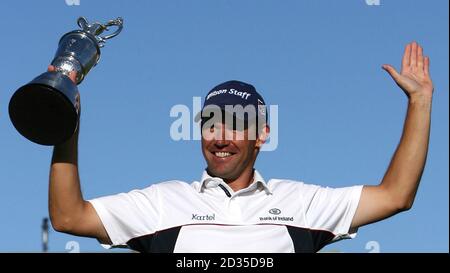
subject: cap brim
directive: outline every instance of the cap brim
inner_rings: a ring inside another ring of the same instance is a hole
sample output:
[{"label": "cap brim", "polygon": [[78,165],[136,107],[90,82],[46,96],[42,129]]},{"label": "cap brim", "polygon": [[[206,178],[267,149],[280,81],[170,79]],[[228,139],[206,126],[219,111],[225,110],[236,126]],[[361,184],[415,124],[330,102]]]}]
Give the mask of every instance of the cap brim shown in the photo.
[{"label": "cap brim", "polygon": [[[248,112],[245,113],[247,114],[243,117],[245,118],[241,118],[241,115],[236,115],[236,118],[243,120],[252,120],[256,118],[256,113]],[[203,110],[196,114],[194,118],[194,122],[196,122],[196,123],[201,121],[202,117]],[[235,115],[236,113],[237,112],[226,110],[228,109],[221,108],[222,112],[226,112],[228,114]]]}]

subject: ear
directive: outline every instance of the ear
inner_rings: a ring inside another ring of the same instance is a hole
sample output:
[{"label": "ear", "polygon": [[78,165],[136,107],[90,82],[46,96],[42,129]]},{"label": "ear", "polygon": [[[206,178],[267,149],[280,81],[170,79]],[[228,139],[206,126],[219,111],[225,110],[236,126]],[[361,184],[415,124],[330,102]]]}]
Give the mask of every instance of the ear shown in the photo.
[{"label": "ear", "polygon": [[270,131],[270,127],[266,124],[265,124],[260,133],[257,140],[256,141],[256,146],[258,149],[262,147],[262,145],[266,142],[269,137]]}]

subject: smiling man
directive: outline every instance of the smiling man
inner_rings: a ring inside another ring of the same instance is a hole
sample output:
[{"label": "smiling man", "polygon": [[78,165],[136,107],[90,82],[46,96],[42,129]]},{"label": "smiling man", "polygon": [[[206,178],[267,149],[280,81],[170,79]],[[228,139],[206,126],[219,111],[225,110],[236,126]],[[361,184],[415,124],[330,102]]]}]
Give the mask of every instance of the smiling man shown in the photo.
[{"label": "smiling man", "polygon": [[238,81],[228,81],[213,88],[206,97],[204,107],[196,119],[202,123],[202,150],[207,166],[200,180],[189,183],[181,181],[170,181],[154,184],[147,188],[86,201],[82,198],[77,164],[77,146],[78,132],[67,142],[54,148],[50,177],[49,209],[53,227],[59,231],[77,235],[97,238],[101,243],[111,246],[127,246],[140,252],[316,252],[327,244],[337,240],[354,237],[358,228],[367,224],[378,221],[411,208],[425,164],[428,147],[433,86],[429,74],[429,58],[423,56],[423,50],[416,42],[406,45],[400,74],[390,65],[383,66],[408,97],[408,108],[401,140],[381,183],[376,186],[354,186],[334,189],[285,179],[271,179],[266,181],[254,167],[259,151],[270,134],[264,100],[252,85]]}]

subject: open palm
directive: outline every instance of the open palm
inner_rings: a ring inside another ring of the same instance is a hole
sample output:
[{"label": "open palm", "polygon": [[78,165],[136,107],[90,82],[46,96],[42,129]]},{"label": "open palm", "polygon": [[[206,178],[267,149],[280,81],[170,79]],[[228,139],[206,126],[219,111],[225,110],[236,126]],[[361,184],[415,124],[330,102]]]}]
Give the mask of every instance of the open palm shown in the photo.
[{"label": "open palm", "polygon": [[433,89],[433,84],[429,74],[429,66],[430,62],[429,57],[423,55],[423,48],[414,41],[406,46],[402,61],[402,66],[400,74],[390,65],[383,65],[383,67],[391,76],[397,84],[406,94],[410,98],[416,96],[430,98],[432,97]]}]

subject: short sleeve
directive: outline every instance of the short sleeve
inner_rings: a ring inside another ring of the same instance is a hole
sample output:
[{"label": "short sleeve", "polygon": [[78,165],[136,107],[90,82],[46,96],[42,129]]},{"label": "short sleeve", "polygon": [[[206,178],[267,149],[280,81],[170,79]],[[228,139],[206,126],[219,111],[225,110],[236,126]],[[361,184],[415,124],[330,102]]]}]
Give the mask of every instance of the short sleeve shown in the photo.
[{"label": "short sleeve", "polygon": [[[157,229],[159,221],[160,210],[159,205],[159,198],[156,184],[142,190],[134,190],[130,192],[87,200],[92,204],[95,209],[105,228],[112,243],[111,247],[118,246],[124,246],[131,239],[148,234],[154,233]],[[105,248],[109,245],[103,245]]]},{"label": "short sleeve", "polygon": [[306,190],[303,191],[304,195],[303,196],[304,204],[306,209],[305,213],[306,221],[311,229],[330,231],[334,236],[332,241],[336,241],[342,239],[346,239],[355,238],[357,230],[350,230],[350,227],[358,206],[363,186],[356,186],[340,188],[336,188],[322,187],[314,185],[309,185],[305,184]]}]

